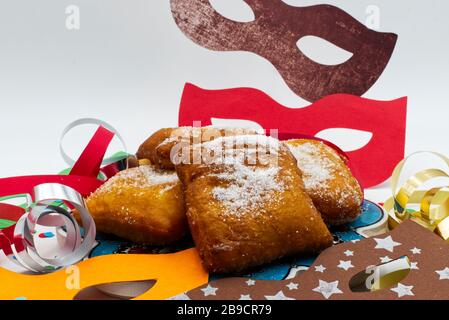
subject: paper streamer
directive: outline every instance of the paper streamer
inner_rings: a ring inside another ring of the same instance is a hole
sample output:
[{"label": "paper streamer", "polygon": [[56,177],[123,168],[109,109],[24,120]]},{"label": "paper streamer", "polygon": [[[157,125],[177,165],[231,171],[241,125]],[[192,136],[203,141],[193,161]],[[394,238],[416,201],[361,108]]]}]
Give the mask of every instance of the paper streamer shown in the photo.
[{"label": "paper streamer", "polygon": [[[77,263],[87,256],[95,242],[95,222],[85,207],[83,197],[72,188],[59,184],[42,184],[34,187],[34,201],[30,205],[26,213],[19,219],[15,225],[0,231],[1,248],[10,261],[34,273],[43,273],[56,270]],[[66,235],[64,242],[53,257],[43,257],[36,248],[34,239],[38,225],[54,226]],[[84,231],[82,236],[80,227],[68,208],[60,204],[67,203],[76,209],[80,214]]]},{"label": "paper streamer", "polygon": [[[59,145],[60,153],[62,157],[67,164],[76,168],[75,164],[80,166],[78,158],[78,163],[67,154],[63,146],[63,142],[68,133],[79,126],[86,125],[90,124],[97,125],[101,128],[105,129],[110,132],[110,139],[115,135],[120,141],[123,147],[124,154],[127,150],[125,141],[118,131],[112,126],[106,122],[98,119],[92,118],[83,118],[75,121],[71,123],[64,129],[60,139]],[[96,140],[89,144],[87,148],[83,152],[81,157],[86,156],[86,160],[88,156],[92,157],[92,152],[95,152],[94,148],[100,151],[105,150],[109,144],[110,140],[108,143],[106,138],[105,140]],[[101,159],[101,165],[104,166],[112,164],[123,159],[123,154],[119,154],[108,158]],[[93,158],[97,160],[100,158]],[[92,150],[88,149],[91,148]],[[84,166],[81,167],[85,168]]]},{"label": "paper streamer", "polygon": [[442,160],[449,166],[449,158],[441,154],[434,152],[417,152],[402,160],[393,171],[391,183],[393,196],[385,202],[384,206],[389,215],[389,224],[390,228],[394,228],[404,221],[409,219],[417,223],[431,231],[436,233],[445,240],[449,242],[449,186],[437,187],[426,190],[421,190],[420,187],[434,179],[443,178],[449,178],[449,173],[443,170],[434,168],[430,168],[420,171],[408,178],[403,186],[398,186],[404,165],[412,158],[418,155],[428,153]]},{"label": "paper streamer", "polygon": [[[88,255],[95,242],[95,223],[85,207],[83,198],[89,195],[105,182],[98,179],[102,164],[107,166],[103,168],[107,173],[105,179],[117,172],[119,165],[117,161],[123,165],[123,160],[128,158],[125,151],[108,159],[104,159],[106,151],[115,133],[125,146],[124,141],[113,127],[100,120],[92,119],[80,119],[70,124],[63,132],[60,148],[62,156],[70,165],[73,161],[73,166],[68,175],[48,175],[15,177],[0,179],[0,200],[25,196],[27,202],[22,206],[27,210],[15,224],[0,231],[0,249],[8,258],[11,262],[24,268],[30,272],[41,273],[53,271],[79,262]],[[65,152],[62,146],[62,140],[69,131],[78,126],[86,124],[101,124],[76,162],[71,159]],[[34,237],[38,225],[55,227],[64,240],[62,244],[52,256],[42,256],[35,247]],[[70,208],[75,208],[80,214],[84,230],[82,234],[80,227],[71,212]],[[2,214],[0,218],[11,216],[3,211],[8,210],[8,205],[2,205]]]}]

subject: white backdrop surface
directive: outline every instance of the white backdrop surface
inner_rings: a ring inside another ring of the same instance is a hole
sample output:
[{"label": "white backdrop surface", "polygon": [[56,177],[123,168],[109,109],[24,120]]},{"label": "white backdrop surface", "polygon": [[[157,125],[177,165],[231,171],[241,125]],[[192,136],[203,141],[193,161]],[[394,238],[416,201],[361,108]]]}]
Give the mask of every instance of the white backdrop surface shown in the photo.
[{"label": "white backdrop surface", "polygon": [[[58,140],[62,130],[69,122],[82,117],[100,118],[114,125],[126,139],[130,151],[135,151],[139,144],[154,130],[177,124],[179,102],[184,84],[190,82],[205,88],[216,89],[247,86],[263,90],[279,102],[290,107],[302,107],[308,104],[289,89],[274,67],[267,61],[251,53],[235,52],[213,52],[196,45],[179,30],[172,17],[168,0],[39,0],[0,0],[0,177],[29,174],[54,173],[65,167],[58,150]],[[377,82],[364,96],[375,100],[390,100],[408,95],[408,124],[406,151],[431,150],[449,154],[448,134],[449,106],[447,100],[449,61],[449,19],[449,2],[442,0],[395,0],[320,1],[304,0],[285,0],[288,4],[301,6],[325,3],[336,5],[362,22],[368,19],[367,7],[373,5],[379,8],[379,31],[393,32],[399,35],[398,43],[388,66]],[[69,151],[76,156],[93,131],[78,130],[65,141]],[[245,17],[240,1],[213,0],[215,7],[237,18]],[[69,30],[66,26],[66,8],[70,5],[78,6],[80,15],[80,30]],[[369,192],[378,201],[387,194],[385,186]],[[320,43],[311,42],[309,50],[326,53]]]}]

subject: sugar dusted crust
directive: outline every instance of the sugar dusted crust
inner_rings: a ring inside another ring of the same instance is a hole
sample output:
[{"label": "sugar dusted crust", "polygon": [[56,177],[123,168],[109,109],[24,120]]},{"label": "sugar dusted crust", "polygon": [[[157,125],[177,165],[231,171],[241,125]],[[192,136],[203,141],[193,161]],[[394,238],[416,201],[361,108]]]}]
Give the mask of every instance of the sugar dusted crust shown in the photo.
[{"label": "sugar dusted crust", "polygon": [[100,232],[109,233],[139,243],[154,245],[160,245],[167,244],[182,238],[187,231],[187,223],[185,213],[185,202],[181,184],[175,172],[161,171],[152,166],[147,165],[125,170],[110,179],[86,200],[86,204],[96,223],[97,228]]},{"label": "sugar dusted crust", "polygon": [[175,171],[165,171],[156,169],[154,166],[148,165],[144,165],[138,167],[125,170],[118,173],[106,182],[97,190],[93,196],[98,196],[112,191],[112,189],[117,189],[119,186],[124,189],[130,188],[141,189],[145,189],[151,187],[159,186],[172,187],[179,183],[179,179]]},{"label": "sugar dusted crust", "polygon": [[[266,137],[262,141],[276,142],[278,151],[267,158],[274,157],[276,161],[248,163],[246,158],[235,157],[235,161],[224,161],[218,164],[181,164],[176,167],[178,174],[185,187],[188,220],[193,238],[205,268],[210,272],[236,272],[255,266],[270,262],[281,257],[302,253],[318,252],[332,244],[332,237],[312,201],[304,191],[299,170],[293,157],[287,147]],[[249,154],[253,146],[251,137],[246,137],[244,148],[234,150]],[[223,146],[227,138],[215,140],[209,147]]]},{"label": "sugar dusted crust", "polygon": [[[276,165],[248,165],[244,163],[253,160],[253,164],[264,160],[268,163],[279,156],[279,148],[282,146],[278,140],[270,137],[258,135],[246,135],[244,136],[231,136],[218,138],[203,145],[203,149],[210,150],[223,150],[228,146],[228,150],[224,152],[222,161],[225,166],[222,172],[211,174],[215,177],[228,183],[227,187],[219,186],[215,187],[212,191],[214,199],[221,202],[225,214],[230,214],[239,216],[247,214],[258,215],[264,206],[271,201],[277,201],[274,197],[277,192],[284,190],[287,177],[282,175],[276,161],[272,163]],[[238,146],[242,147],[240,150]]]},{"label": "sugar dusted crust", "polygon": [[276,192],[283,191],[285,186],[283,179],[279,175],[279,168],[259,168],[236,164],[223,172],[213,175],[219,179],[229,183],[225,186],[218,186],[213,188],[212,192],[214,199],[220,202],[224,209],[223,213],[239,216],[250,214],[255,215],[261,214],[261,210],[265,205],[271,201],[275,201],[274,197]]},{"label": "sugar dusted crust", "polygon": [[297,160],[298,166],[302,172],[305,189],[312,199],[315,205],[320,212],[327,223],[334,225],[340,225],[354,220],[361,212],[361,205],[363,201],[363,193],[359,184],[352,174],[350,170],[337,152],[327,145],[320,141],[304,139],[286,141],[285,143]]}]

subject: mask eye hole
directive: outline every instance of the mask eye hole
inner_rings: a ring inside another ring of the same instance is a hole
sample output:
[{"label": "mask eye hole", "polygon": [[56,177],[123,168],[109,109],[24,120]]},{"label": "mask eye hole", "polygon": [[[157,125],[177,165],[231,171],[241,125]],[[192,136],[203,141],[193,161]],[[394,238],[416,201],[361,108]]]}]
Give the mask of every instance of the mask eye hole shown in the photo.
[{"label": "mask eye hole", "polygon": [[255,15],[252,9],[247,3],[242,0],[209,0],[212,7],[220,14],[224,17],[231,20],[244,23],[251,22],[255,20]]},{"label": "mask eye hole", "polygon": [[156,281],[154,280],[143,280],[145,281],[123,282],[119,282],[97,285],[85,288],[78,293],[74,298],[74,300],[130,300],[136,298],[151,289],[155,285]]},{"label": "mask eye hole", "polygon": [[297,46],[300,51],[306,56],[313,61],[320,64],[332,66],[342,64],[349,60],[353,55],[353,53],[347,51],[322,38],[314,36],[305,36],[297,41]]},{"label": "mask eye hole", "polygon": [[319,132],[316,137],[326,140],[336,145],[344,151],[349,152],[361,149],[369,143],[373,137],[373,133],[366,131],[359,130],[346,128],[329,128],[331,129],[326,129]]},{"label": "mask eye hole", "polygon": [[388,289],[393,287],[405,279],[410,272],[412,266],[407,256],[405,256],[398,259],[374,266],[369,267],[352,277],[349,283],[349,286],[352,292],[371,292]]}]

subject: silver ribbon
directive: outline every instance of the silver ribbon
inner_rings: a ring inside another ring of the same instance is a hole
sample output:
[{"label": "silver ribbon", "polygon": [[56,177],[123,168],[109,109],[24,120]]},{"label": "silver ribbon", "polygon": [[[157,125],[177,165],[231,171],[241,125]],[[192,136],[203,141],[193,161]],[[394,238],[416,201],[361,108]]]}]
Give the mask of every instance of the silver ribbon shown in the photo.
[{"label": "silver ribbon", "polygon": [[[25,250],[19,251],[13,243],[11,247],[13,254],[7,257],[10,261],[34,273],[46,273],[75,264],[87,257],[95,243],[96,230],[94,221],[85,206],[83,198],[76,190],[64,185],[52,183],[38,185],[34,189],[34,203],[29,206],[27,211],[19,220],[15,225],[14,234],[15,242],[20,241]],[[57,250],[52,257],[43,257],[37,250],[34,239],[37,225],[55,227],[64,237],[64,242]],[[72,206],[79,212],[83,228],[83,233],[70,209],[62,204],[66,203]]]}]

